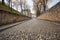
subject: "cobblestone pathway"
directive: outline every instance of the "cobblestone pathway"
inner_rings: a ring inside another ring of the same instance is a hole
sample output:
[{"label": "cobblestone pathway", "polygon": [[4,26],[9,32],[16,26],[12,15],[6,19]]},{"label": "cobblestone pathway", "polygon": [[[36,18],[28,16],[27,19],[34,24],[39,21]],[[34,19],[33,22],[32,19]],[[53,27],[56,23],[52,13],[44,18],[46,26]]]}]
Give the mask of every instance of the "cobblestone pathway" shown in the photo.
[{"label": "cobblestone pathway", "polygon": [[60,40],[60,25],[59,25],[55,23],[41,20],[33,19],[29,21],[22,24],[16,26],[12,28],[6,30],[2,32],[0,32],[0,40]]}]

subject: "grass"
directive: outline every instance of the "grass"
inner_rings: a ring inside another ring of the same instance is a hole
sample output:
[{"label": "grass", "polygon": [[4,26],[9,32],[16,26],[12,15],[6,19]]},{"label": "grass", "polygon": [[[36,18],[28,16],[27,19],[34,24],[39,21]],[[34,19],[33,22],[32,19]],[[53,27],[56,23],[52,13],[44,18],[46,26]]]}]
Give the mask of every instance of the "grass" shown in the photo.
[{"label": "grass", "polygon": [[14,13],[21,15],[23,14],[21,13],[16,10],[12,8],[12,10],[11,12],[11,8],[5,4],[3,6],[2,3],[0,1],[0,10],[2,10]]}]

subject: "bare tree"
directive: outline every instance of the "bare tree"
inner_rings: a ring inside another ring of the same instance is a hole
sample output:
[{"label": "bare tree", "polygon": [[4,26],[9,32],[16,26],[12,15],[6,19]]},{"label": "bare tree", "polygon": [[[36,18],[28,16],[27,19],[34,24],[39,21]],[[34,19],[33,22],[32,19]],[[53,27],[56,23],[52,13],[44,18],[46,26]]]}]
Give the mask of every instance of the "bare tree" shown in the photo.
[{"label": "bare tree", "polygon": [[29,6],[26,1],[27,0],[20,0],[20,4],[22,14],[23,12],[23,8],[26,9],[30,8],[29,7]]},{"label": "bare tree", "polygon": [[39,0],[33,0],[34,8],[36,12],[36,16],[40,15],[39,4]]},{"label": "bare tree", "polygon": [[43,3],[44,8],[44,12],[46,9],[46,5],[48,1],[49,0],[43,0],[44,4]]},{"label": "bare tree", "polygon": [[36,11],[36,15],[39,16],[41,12],[42,9],[41,8],[42,4],[45,12],[46,8],[46,5],[48,0],[33,0],[34,8]]},{"label": "bare tree", "polygon": [[12,0],[6,0],[8,3],[8,5],[11,9],[12,12]]},{"label": "bare tree", "polygon": [[22,15],[23,13],[23,9],[28,9],[29,7],[29,6],[26,1],[27,0],[16,0],[12,2],[12,4],[18,11],[19,7],[21,10]]},{"label": "bare tree", "polygon": [[4,5],[4,0],[2,0],[2,4]]},{"label": "bare tree", "polygon": [[20,4],[19,2],[21,9],[21,13],[23,14],[22,2],[22,0],[20,0]]},{"label": "bare tree", "polygon": [[11,0],[7,0],[9,7],[11,4]]},{"label": "bare tree", "polygon": [[13,3],[13,7],[15,7],[18,11],[18,9],[20,5],[19,4],[19,0],[16,0],[11,3]]}]

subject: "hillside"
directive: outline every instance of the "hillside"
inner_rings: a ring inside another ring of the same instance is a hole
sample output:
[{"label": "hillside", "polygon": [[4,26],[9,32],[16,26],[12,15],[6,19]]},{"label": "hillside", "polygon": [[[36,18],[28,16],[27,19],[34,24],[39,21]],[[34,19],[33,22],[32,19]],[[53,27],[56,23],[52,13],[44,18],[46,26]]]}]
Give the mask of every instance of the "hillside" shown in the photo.
[{"label": "hillside", "polygon": [[11,8],[9,6],[3,5],[2,5],[0,1],[0,26],[3,25],[9,24],[17,22],[21,22],[22,21],[31,19],[32,18],[22,15],[22,13],[21,13],[16,10],[13,9],[13,7],[11,12]]},{"label": "hillside", "polygon": [[[1,1],[0,4],[0,10],[2,10],[14,13],[18,14],[22,14],[16,10],[15,9],[11,8],[7,5],[6,4],[2,5]],[[11,10],[12,9],[12,12]]]},{"label": "hillside", "polygon": [[39,16],[38,19],[42,19],[52,21],[60,22],[60,2],[58,3],[50,9],[42,14],[42,15]]}]

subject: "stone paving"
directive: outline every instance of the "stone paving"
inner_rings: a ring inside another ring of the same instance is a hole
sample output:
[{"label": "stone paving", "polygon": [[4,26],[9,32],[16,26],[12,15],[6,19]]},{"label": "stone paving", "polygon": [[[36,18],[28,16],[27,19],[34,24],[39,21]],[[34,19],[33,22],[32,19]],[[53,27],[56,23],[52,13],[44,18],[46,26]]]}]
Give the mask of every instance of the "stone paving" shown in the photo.
[{"label": "stone paving", "polygon": [[[40,27],[39,24],[38,25],[36,23],[39,23],[39,21],[35,19],[32,20],[19,25],[14,27],[6,30],[2,32],[0,32],[0,40],[60,40],[60,25],[56,25],[56,24],[49,22],[47,23],[47,20],[46,23],[45,22],[43,22],[44,24],[42,25],[42,24],[41,25]],[[35,23],[35,26],[34,26],[34,24],[32,23],[32,21]],[[42,21],[40,20],[41,23],[42,23]],[[30,26],[27,25],[30,24]],[[48,26],[46,25],[49,24]],[[49,25],[51,25],[50,27]],[[26,28],[25,26],[27,26]],[[41,26],[43,26],[42,28]],[[21,27],[23,27],[22,29]],[[36,27],[38,27],[37,29]],[[34,28],[33,30],[32,28]],[[34,21],[36,21],[34,22]],[[29,23],[27,24],[27,23]],[[24,25],[24,24],[26,24]],[[37,26],[35,27],[35,26]],[[47,27],[49,27],[47,28]],[[36,22],[36,23],[35,22]],[[32,23],[32,24],[31,23]],[[51,23],[51,24],[50,23]],[[44,25],[44,26],[43,25]],[[24,26],[24,27],[23,26]],[[33,26],[34,26],[34,27]],[[38,26],[39,26],[39,27]],[[30,28],[31,27],[31,28]],[[32,31],[31,31],[32,30]],[[36,31],[37,30],[37,31]]]},{"label": "stone paving", "polygon": [[0,34],[0,40],[60,40],[60,34],[58,33],[53,32],[45,33],[38,32],[38,33],[33,32],[27,33],[29,32],[25,32],[19,31],[21,32],[16,32],[18,33],[14,32],[16,33],[10,32],[7,34]]}]

